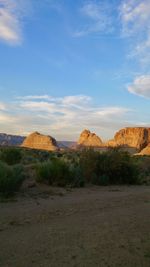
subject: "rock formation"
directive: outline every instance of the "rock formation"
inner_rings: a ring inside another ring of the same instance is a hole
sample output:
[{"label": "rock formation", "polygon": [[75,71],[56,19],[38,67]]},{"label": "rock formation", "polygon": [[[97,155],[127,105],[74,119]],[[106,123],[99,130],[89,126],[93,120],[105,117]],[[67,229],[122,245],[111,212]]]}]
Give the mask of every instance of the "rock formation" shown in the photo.
[{"label": "rock formation", "polygon": [[132,147],[136,148],[140,150],[147,146],[150,142],[150,128],[140,127],[129,127],[122,129],[115,134],[114,139],[111,140],[107,142],[107,146],[113,146],[111,147],[120,146],[125,146]]},{"label": "rock formation", "polygon": [[145,147],[145,148],[141,150],[141,152],[136,155],[139,155],[144,156],[145,155],[150,156],[150,143],[149,145]]},{"label": "rock formation", "polygon": [[102,147],[103,145],[102,140],[94,133],[92,133],[88,130],[84,130],[81,134],[79,139],[78,141],[78,145],[80,146],[95,147]]},{"label": "rock formation", "polygon": [[22,143],[22,147],[34,149],[39,149],[43,150],[54,151],[58,150],[57,142],[56,141],[53,137],[49,136],[43,135],[37,132],[35,132],[31,134],[24,140],[24,142]]}]

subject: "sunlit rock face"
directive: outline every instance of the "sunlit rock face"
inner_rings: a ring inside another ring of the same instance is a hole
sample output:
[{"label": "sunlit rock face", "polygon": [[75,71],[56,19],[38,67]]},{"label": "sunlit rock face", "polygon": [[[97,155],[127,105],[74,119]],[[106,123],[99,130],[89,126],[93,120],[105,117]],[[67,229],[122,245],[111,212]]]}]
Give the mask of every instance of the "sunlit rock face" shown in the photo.
[{"label": "sunlit rock face", "polygon": [[145,155],[150,156],[150,144],[148,145],[143,149],[142,149],[140,153],[137,154],[143,156],[145,156],[143,155],[147,156]]},{"label": "sunlit rock face", "polygon": [[103,144],[101,138],[99,137],[94,133],[92,133],[88,130],[84,130],[81,134],[79,139],[78,141],[78,145],[80,146],[95,147],[99,147],[103,146]]},{"label": "sunlit rock face", "polygon": [[113,146],[111,147],[120,146],[127,146],[136,148],[140,150],[147,146],[150,142],[150,128],[138,127],[128,127],[123,129],[122,129],[115,134],[114,139],[110,140],[107,142],[107,146]]},{"label": "sunlit rock face", "polygon": [[53,137],[45,135],[43,135],[37,132],[35,132],[31,134],[27,137],[26,138],[22,144],[22,148],[23,147],[34,149],[38,149],[50,151],[54,151],[58,150],[58,146],[56,141]]}]

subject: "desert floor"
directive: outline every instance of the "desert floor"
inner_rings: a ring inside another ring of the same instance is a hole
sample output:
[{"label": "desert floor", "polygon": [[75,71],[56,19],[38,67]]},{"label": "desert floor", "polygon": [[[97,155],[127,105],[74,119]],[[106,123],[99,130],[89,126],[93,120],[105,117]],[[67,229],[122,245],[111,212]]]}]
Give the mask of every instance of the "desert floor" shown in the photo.
[{"label": "desert floor", "polygon": [[104,266],[115,267],[150,267],[150,187],[142,186],[113,186],[111,187],[95,187],[79,189],[66,190],[54,188],[37,192],[35,188],[29,189],[29,192],[21,193],[14,199],[10,202],[0,202],[0,266],[3,267],[84,267]]}]

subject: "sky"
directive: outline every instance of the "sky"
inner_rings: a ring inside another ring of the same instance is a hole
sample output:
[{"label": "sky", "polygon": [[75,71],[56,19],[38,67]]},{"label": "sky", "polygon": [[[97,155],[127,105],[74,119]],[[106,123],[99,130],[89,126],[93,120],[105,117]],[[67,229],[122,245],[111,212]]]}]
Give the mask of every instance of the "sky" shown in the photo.
[{"label": "sky", "polygon": [[88,129],[96,133],[104,140],[112,138],[115,132],[121,128],[136,126],[150,126],[150,0],[41,0],[0,0],[0,132],[22,135],[26,135],[35,131],[53,136],[58,140],[77,140],[82,129]]}]

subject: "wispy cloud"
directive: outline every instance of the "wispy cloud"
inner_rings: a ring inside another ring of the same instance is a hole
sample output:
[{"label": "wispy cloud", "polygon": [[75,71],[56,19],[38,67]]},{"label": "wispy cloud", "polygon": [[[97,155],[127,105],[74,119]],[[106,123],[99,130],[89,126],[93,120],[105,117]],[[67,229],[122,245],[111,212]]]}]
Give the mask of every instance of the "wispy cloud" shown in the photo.
[{"label": "wispy cloud", "polygon": [[3,41],[4,41],[9,44],[16,45],[20,44],[22,41],[22,19],[25,14],[28,2],[28,0],[25,1],[21,0],[0,0],[0,40]]},{"label": "wispy cloud", "polygon": [[150,98],[150,75],[141,75],[143,76],[136,77],[132,84],[128,86],[128,90],[129,92],[134,94],[140,96],[148,98]]},{"label": "wispy cloud", "polygon": [[150,57],[148,56],[150,53],[150,29],[149,25],[150,17],[150,1],[148,0],[123,0],[121,5],[119,9],[120,11],[120,15],[122,26],[122,36],[125,37],[129,38],[132,43],[132,51],[130,51],[129,56],[130,57],[136,57],[142,64],[146,66],[150,61]]},{"label": "wispy cloud", "polygon": [[53,100],[53,98],[51,96],[47,95],[28,95],[26,96],[22,96],[16,97],[16,99],[21,100]]},{"label": "wispy cloud", "polygon": [[85,128],[88,128],[99,133],[104,139],[113,135],[114,131],[119,128],[123,126],[123,121],[126,121],[130,110],[126,108],[122,107],[105,107],[95,106],[92,101],[91,97],[84,95],[78,95],[74,96],[70,96],[60,97],[59,98],[48,96],[45,99],[45,96],[27,96],[23,98],[16,99],[9,104],[11,110],[4,111],[0,113],[0,117],[5,118],[0,121],[0,126],[3,131],[9,131],[13,133],[22,134],[26,134],[37,130],[54,136],[58,139],[76,140],[81,131]]},{"label": "wispy cloud", "polygon": [[128,36],[137,34],[137,31],[139,34],[139,30],[147,30],[149,27],[150,9],[150,1],[148,0],[123,0],[120,9],[120,15],[122,20],[123,30],[123,34]]},{"label": "wispy cloud", "polygon": [[83,18],[85,18],[85,21],[81,27],[80,25],[80,29],[76,30],[73,35],[75,37],[79,37],[94,33],[98,33],[103,32],[107,33],[112,31],[113,27],[112,26],[112,17],[110,11],[110,7],[107,5],[99,1],[87,1],[89,2],[85,2],[83,6],[80,9],[80,13]]}]

